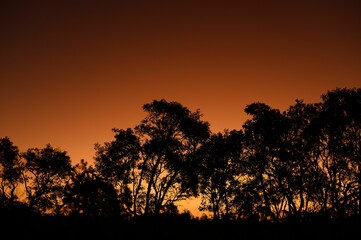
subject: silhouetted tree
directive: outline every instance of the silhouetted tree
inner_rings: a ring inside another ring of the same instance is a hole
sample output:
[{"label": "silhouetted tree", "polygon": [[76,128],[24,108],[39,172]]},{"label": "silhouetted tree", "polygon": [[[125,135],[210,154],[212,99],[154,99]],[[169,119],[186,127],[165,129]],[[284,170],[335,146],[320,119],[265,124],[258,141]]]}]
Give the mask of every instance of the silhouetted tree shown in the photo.
[{"label": "silhouetted tree", "polygon": [[[285,198],[288,206],[283,209],[287,214],[281,217],[291,217],[299,219],[307,212],[313,212],[316,210],[317,202],[315,202],[316,197],[323,185],[325,177],[318,167],[318,162],[309,146],[314,144],[313,140],[314,133],[310,131],[310,125],[319,115],[319,104],[306,104],[300,100],[296,100],[296,103],[283,113],[288,120],[288,128],[280,150],[278,170],[280,177],[280,185],[283,189],[281,193]],[[281,175],[284,175],[283,180]]]},{"label": "silhouetted tree", "polygon": [[251,187],[257,190],[251,192],[257,195],[252,198],[261,200],[255,206],[262,219],[268,219],[266,218],[276,219],[283,209],[287,199],[287,192],[290,189],[284,184],[287,184],[287,176],[285,171],[284,164],[280,159],[280,155],[283,147],[284,141],[290,126],[288,119],[277,109],[273,109],[267,105],[262,103],[253,103],[246,107],[245,112],[253,117],[246,121],[243,126],[245,133],[245,143],[247,159],[243,167],[249,183],[244,189]]},{"label": "silhouetted tree", "polygon": [[196,193],[197,187],[197,176],[193,168],[197,166],[195,154],[202,142],[209,137],[209,124],[201,120],[201,115],[199,111],[193,112],[176,102],[169,102],[162,100],[143,105],[143,109],[148,114],[134,130],[115,130],[115,140],[102,146],[96,146],[97,152],[95,159],[97,169],[104,177],[108,176],[118,188],[121,193],[123,191],[132,196],[132,204],[130,209],[133,215],[142,214],[158,214],[165,211],[169,211],[169,205],[173,207],[176,202],[187,198]]},{"label": "silhouetted tree", "polygon": [[195,154],[201,143],[209,137],[209,124],[201,120],[201,115],[199,111],[193,112],[176,102],[168,102],[164,100],[160,100],[144,105],[143,108],[148,114],[136,128],[137,132],[143,137],[143,147],[144,161],[141,168],[145,173],[145,179],[147,183],[145,198],[145,213],[153,212],[157,214],[161,211],[163,207],[178,201],[186,199],[195,193],[197,188],[192,171],[189,167],[195,166]]},{"label": "silhouetted tree", "polygon": [[7,137],[2,137],[4,138],[0,138],[0,208],[5,207],[11,207],[19,201],[19,198],[17,190],[19,190],[19,186],[21,183],[21,175],[24,167],[20,157],[20,154],[17,146],[15,146],[11,140]]},{"label": "silhouetted tree", "polygon": [[243,145],[243,137],[242,132],[233,130],[232,132],[226,131],[223,133],[213,134],[210,138],[201,148],[199,152],[199,156],[202,160],[202,165],[200,177],[200,191],[202,202],[201,200],[200,210],[206,210],[213,213],[213,219],[229,219],[236,218],[236,213],[235,209],[237,208],[235,200],[236,194],[240,187],[241,181],[240,163],[242,155]]},{"label": "silhouetted tree", "polygon": [[61,211],[66,215],[103,218],[113,218],[121,216],[125,212],[120,210],[120,205],[117,194],[111,182],[106,181],[97,176],[94,170],[91,166],[87,167],[87,162],[81,159],[81,162],[75,166],[72,172],[71,180],[65,190],[65,194],[63,200],[64,206]]},{"label": "silhouetted tree", "polygon": [[[176,219],[179,214],[177,203],[190,197],[200,195],[201,201],[200,210],[212,212],[214,220],[247,218],[259,221],[269,219],[277,221],[283,218],[301,220],[314,215],[339,219],[361,215],[361,89],[338,88],[323,94],[321,103],[307,104],[299,99],[284,112],[259,102],[248,104],[244,111],[251,117],[242,125],[242,129],[211,134],[208,122],[203,121],[199,109],[193,112],[179,103],[155,100],[142,106],[147,115],[134,129],[113,129],[114,139],[101,145],[96,143],[95,166],[88,166],[84,160],[73,167],[66,152],[53,148],[49,143],[44,149],[32,148],[22,154],[7,136],[0,139],[0,210],[9,216],[15,211],[4,211],[18,206],[35,217],[29,209],[41,214],[82,216],[91,218],[134,217],[141,215],[163,214],[163,219]],[[145,217],[145,221],[155,218]]]},{"label": "silhouetted tree", "polygon": [[145,201],[144,198],[142,182],[143,178],[142,173],[139,168],[139,164],[141,156],[141,147],[139,137],[135,135],[134,131],[129,128],[125,130],[117,129],[113,129],[115,139],[111,142],[106,142],[103,147],[99,144],[96,145],[95,167],[100,176],[101,176],[114,186],[117,191],[119,197],[120,203],[127,212],[132,215],[135,216],[142,213],[141,210]]},{"label": "silhouetted tree", "polygon": [[337,89],[323,94],[320,117],[316,123],[315,130],[319,129],[318,134],[319,139],[318,146],[320,158],[319,161],[319,166],[327,177],[327,184],[324,188],[320,199],[323,203],[324,209],[331,217],[344,217],[352,215],[360,214],[361,174],[361,111],[361,89]]},{"label": "silhouetted tree", "polygon": [[27,199],[30,208],[34,209],[37,212],[44,214],[59,214],[65,187],[70,178],[71,169],[72,169],[70,158],[65,151],[53,148],[50,144],[47,144],[45,148],[41,149],[35,148],[28,149],[23,155],[25,162],[25,171],[23,175]]}]

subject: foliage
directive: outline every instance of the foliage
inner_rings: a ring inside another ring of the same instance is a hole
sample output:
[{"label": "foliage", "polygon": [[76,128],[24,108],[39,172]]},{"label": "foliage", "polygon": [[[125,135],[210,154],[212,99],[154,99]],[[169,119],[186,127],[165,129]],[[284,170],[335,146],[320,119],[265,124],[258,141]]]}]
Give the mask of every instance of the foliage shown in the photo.
[{"label": "foliage", "polygon": [[[191,197],[198,197],[202,200],[199,209],[212,215],[213,220],[282,221],[306,222],[311,219],[345,219],[361,216],[361,89],[338,88],[321,95],[322,102],[310,104],[298,99],[283,112],[264,103],[256,102],[246,106],[245,111],[249,117],[240,130],[227,130],[217,133],[211,133],[208,122],[202,120],[200,110],[192,111],[178,102],[169,102],[165,100],[155,100],[142,106],[147,116],[135,127],[126,129],[113,129],[114,137],[112,141],[95,145],[94,165],[88,166],[84,160],[73,167],[67,153],[48,144],[44,149],[31,148],[21,153],[8,137],[0,138],[0,211],[27,208],[41,215],[72,216],[96,218],[149,219],[153,216],[195,218],[186,211],[179,214],[178,203]],[[209,220],[205,213],[203,220]]]},{"label": "foliage", "polygon": [[122,130],[118,129],[112,129],[115,133],[114,140],[103,145],[96,145],[96,151],[95,163],[96,169],[102,177],[111,180],[113,185],[118,189],[119,196],[126,194],[131,196],[131,200],[123,203],[130,213],[134,216],[145,214],[158,214],[162,212],[169,212],[174,207],[174,203],[197,194],[197,164],[195,156],[196,151],[207,138],[209,134],[208,123],[201,120],[201,115],[199,111],[193,112],[176,102],[169,102],[161,100],[144,105],[143,108],[147,115],[135,129]]}]

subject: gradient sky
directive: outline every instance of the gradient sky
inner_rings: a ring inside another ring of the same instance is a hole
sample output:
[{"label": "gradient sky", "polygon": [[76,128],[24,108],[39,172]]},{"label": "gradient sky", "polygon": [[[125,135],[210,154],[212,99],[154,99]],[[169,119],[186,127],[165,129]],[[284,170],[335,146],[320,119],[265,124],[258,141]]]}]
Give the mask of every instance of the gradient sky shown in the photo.
[{"label": "gradient sky", "polygon": [[270,0],[260,1],[186,1],[65,1],[10,1],[4,0],[0,5],[0,137],[8,136],[23,152],[31,147],[43,148],[47,143],[67,151],[75,164],[82,159],[91,162],[94,155],[94,144],[112,140],[113,135],[110,129],[135,127],[145,115],[142,105],[156,99],[176,100],[191,110],[201,109],[203,120],[209,121],[213,132],[229,129],[240,129],[247,117],[243,111],[247,104],[259,101],[284,111],[298,99],[302,99],[306,102],[319,102],[321,94],[338,87],[361,87],[361,1],[274,1]]}]

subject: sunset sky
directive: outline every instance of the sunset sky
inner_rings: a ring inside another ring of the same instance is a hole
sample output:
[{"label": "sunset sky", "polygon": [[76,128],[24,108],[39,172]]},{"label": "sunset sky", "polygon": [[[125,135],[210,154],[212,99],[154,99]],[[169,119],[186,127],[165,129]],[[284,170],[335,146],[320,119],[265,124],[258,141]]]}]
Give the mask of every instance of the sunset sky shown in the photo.
[{"label": "sunset sky", "polygon": [[200,108],[204,120],[209,121],[212,131],[217,132],[226,129],[240,129],[247,117],[243,111],[247,104],[260,101],[280,110],[286,110],[297,99],[302,99],[306,102],[319,102],[321,94],[338,87],[361,87],[361,1],[274,1],[270,0],[258,1],[195,1],[104,1],[65,1],[4,1],[0,4],[0,137],[8,136],[23,152],[32,147],[43,148],[48,143],[68,152],[74,164],[82,159],[91,162],[94,155],[94,144],[112,140],[112,128],[133,128],[145,115],[141,106],[156,99],[179,102],[193,111]]}]

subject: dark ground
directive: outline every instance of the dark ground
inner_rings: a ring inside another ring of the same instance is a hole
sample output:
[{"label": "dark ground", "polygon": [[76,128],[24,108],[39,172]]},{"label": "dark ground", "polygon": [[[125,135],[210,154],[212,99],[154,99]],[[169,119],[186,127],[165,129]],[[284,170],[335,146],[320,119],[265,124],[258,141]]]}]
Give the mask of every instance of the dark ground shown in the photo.
[{"label": "dark ground", "polygon": [[99,239],[103,240],[112,239],[132,239],[136,240],[141,239],[169,240],[188,239],[209,240],[218,239],[222,240],[229,239],[274,239],[281,240],[285,239],[289,240],[294,239],[316,239],[320,240],[324,239],[328,240],[333,239],[358,239],[361,235],[361,223],[360,219],[329,220],[315,220],[305,223],[301,223],[287,222],[281,223],[234,221],[221,221],[215,222],[208,220],[197,220],[166,218],[153,218],[123,221],[112,219],[101,219],[58,217],[41,217],[30,215],[8,214],[1,214],[1,223],[0,227],[1,231],[0,239],[62,239],[66,240],[85,239],[89,240],[94,239]]}]

